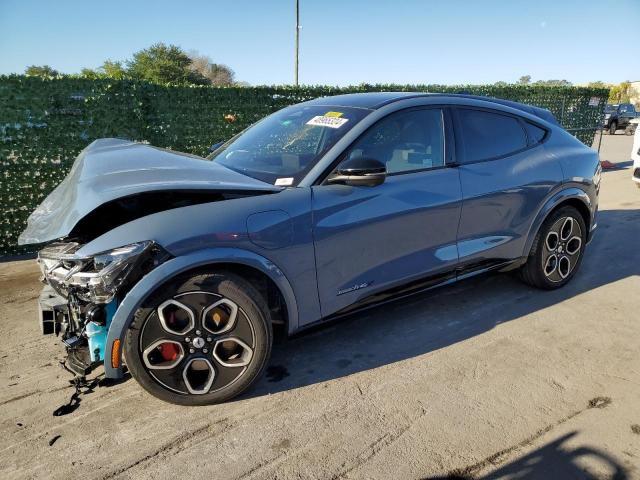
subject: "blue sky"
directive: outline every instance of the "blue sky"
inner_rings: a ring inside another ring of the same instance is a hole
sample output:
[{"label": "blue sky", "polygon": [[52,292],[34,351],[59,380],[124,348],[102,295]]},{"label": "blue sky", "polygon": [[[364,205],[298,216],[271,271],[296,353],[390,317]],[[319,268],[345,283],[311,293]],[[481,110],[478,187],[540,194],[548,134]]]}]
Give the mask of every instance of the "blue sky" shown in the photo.
[{"label": "blue sky", "polygon": [[[306,84],[410,83],[479,84],[502,80],[511,82],[528,73],[535,79],[566,79],[578,84],[594,80],[613,82],[640,80],[640,58],[637,39],[640,28],[640,0],[467,0],[367,0],[301,0],[300,82]],[[232,67],[240,79],[255,85],[292,83],[293,77],[294,0],[204,0],[200,1],[122,0],[0,0],[0,73],[22,72],[29,64],[48,64],[62,72],[73,73],[84,67],[97,67],[106,59],[127,59],[136,51],[159,41],[176,44],[187,50],[194,49]],[[612,45],[611,36],[623,40]]]}]

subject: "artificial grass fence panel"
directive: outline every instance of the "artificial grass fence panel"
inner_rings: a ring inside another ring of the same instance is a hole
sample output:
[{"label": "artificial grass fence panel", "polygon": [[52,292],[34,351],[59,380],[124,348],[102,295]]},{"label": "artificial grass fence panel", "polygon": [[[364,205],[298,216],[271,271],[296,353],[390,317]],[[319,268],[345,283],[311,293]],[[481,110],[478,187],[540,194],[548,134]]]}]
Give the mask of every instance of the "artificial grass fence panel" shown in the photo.
[{"label": "artificial grass fence panel", "polygon": [[29,214],[67,174],[79,152],[96,138],[115,137],[147,142],[156,146],[205,156],[211,144],[228,139],[265,116],[289,105],[322,96],[373,91],[408,91],[475,94],[512,100],[549,109],[561,123],[587,145],[591,144],[608,96],[608,89],[576,87],[559,87],[520,85],[495,86],[491,85],[362,85],[350,87],[307,86],[301,87],[285,86],[229,87],[163,85],[131,80],[95,79],[73,76],[46,78],[18,75],[0,76],[0,256],[32,252],[34,247],[17,245],[17,237],[24,228]]}]

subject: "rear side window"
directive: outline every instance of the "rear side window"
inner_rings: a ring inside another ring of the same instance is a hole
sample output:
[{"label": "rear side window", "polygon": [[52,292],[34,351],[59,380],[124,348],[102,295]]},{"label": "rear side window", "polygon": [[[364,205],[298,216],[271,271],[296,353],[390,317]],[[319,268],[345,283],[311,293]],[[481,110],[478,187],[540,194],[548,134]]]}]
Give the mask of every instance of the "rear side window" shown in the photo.
[{"label": "rear side window", "polygon": [[458,117],[460,123],[464,163],[479,161],[504,156],[527,147],[527,141],[525,133],[519,121],[514,117],[486,111],[467,109],[458,109]]},{"label": "rear side window", "polygon": [[529,138],[529,144],[534,145],[540,143],[544,138],[546,134],[546,130],[530,123],[525,121],[525,127],[527,131]]}]

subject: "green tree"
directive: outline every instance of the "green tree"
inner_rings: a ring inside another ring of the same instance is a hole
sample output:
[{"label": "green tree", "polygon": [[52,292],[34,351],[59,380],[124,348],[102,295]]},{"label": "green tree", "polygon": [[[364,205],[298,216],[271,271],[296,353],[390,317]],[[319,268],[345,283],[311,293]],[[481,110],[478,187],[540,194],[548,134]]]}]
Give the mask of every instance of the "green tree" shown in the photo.
[{"label": "green tree", "polygon": [[531,76],[529,75],[524,75],[519,78],[518,83],[519,84],[525,85],[531,83]]},{"label": "green tree", "polygon": [[94,79],[99,78],[125,79],[128,75],[127,70],[123,67],[123,62],[119,61],[106,60],[98,69],[83,68],[81,71],[81,75],[85,77]]},{"label": "green tree", "polygon": [[127,62],[127,72],[131,77],[152,82],[166,84],[166,83],[181,84],[207,84],[210,82],[199,73],[190,69],[191,61],[189,57],[180,47],[173,45],[166,45],[163,43],[157,43],[148,48],[137,52],[133,55],[133,59]]},{"label": "green tree", "polygon": [[610,88],[610,85],[605,83],[606,82],[599,81],[595,81],[593,82],[589,82],[587,86],[591,88]]},{"label": "green tree", "polygon": [[54,77],[59,75],[59,72],[54,69],[48,65],[38,66],[32,65],[25,68],[25,74],[29,76],[48,77]]},{"label": "green tree", "polygon": [[534,81],[534,85],[547,86],[570,86],[573,84],[572,83],[566,80],[562,79],[563,80],[557,80],[553,79],[551,80],[539,80],[535,82]]},{"label": "green tree", "polygon": [[87,68],[82,68],[80,74],[83,76],[87,78],[94,79],[101,78],[103,75],[98,71],[93,69]]},{"label": "green tree", "polygon": [[122,61],[118,61],[106,60],[100,68],[100,70],[106,77],[111,78],[118,79],[122,79],[127,77],[127,71],[124,66]]},{"label": "green tree", "polygon": [[617,85],[613,85],[610,87],[609,102],[614,103],[629,103],[632,96],[633,98],[634,90],[628,80]]}]

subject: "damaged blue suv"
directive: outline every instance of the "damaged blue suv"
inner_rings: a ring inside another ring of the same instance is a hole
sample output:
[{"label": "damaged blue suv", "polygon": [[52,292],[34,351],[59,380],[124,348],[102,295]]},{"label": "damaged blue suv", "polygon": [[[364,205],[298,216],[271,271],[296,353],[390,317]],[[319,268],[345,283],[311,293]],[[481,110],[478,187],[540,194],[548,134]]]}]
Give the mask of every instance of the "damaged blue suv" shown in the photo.
[{"label": "damaged blue suv", "polygon": [[267,117],[202,158],[117,139],[96,140],[81,152],[68,176],[31,215],[19,243],[48,243],[38,254],[46,285],[39,300],[42,333],[60,334],[67,349],[67,366],[81,377],[103,364],[107,378],[122,378],[125,366],[144,389],[160,399],[187,406],[224,402],[245,390],[259,377],[270,357],[274,327],[291,334],[348,313],[491,270],[519,270],[522,279],[537,288],[552,289],[566,285],[577,271],[596,225],[600,170],[598,155],[561,128],[548,110],[506,101],[465,95],[403,93],[368,93],[321,98],[289,107]]}]

